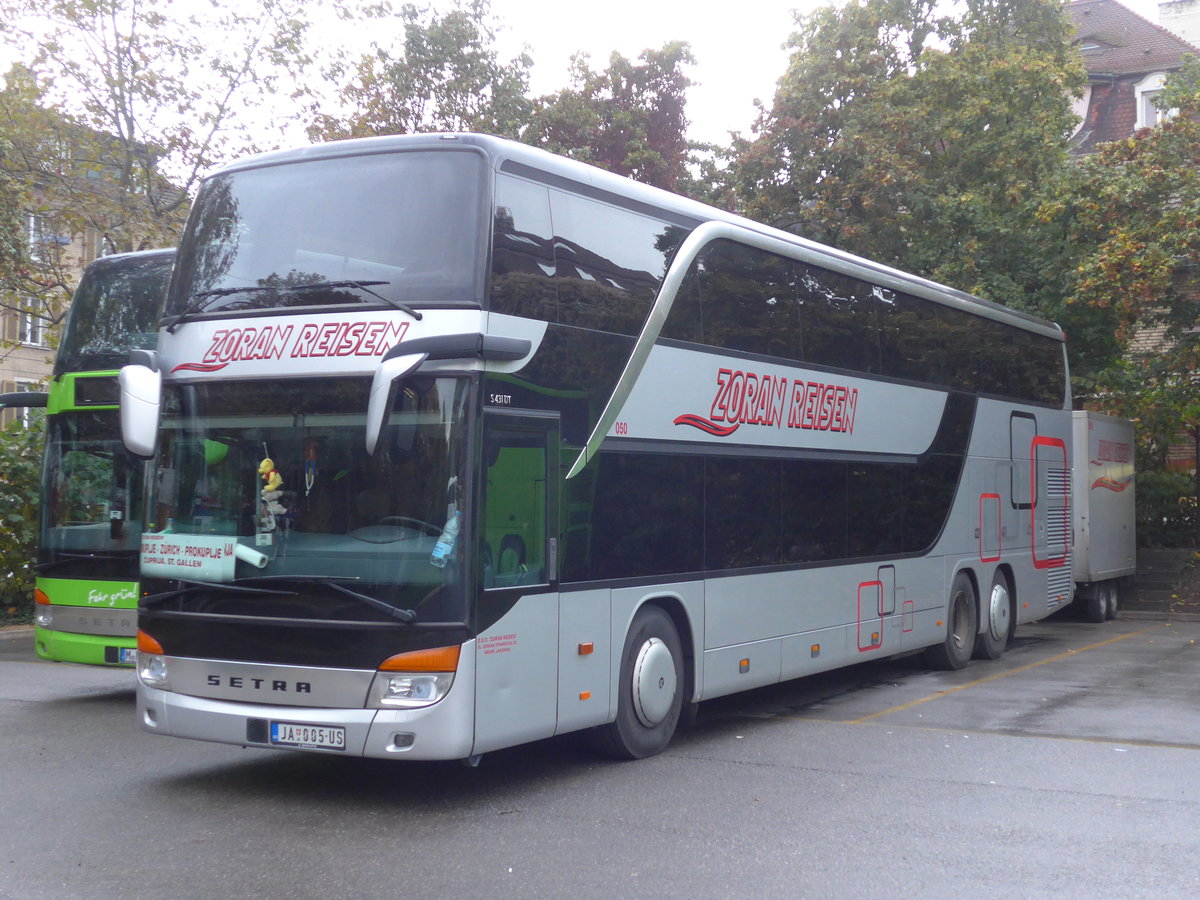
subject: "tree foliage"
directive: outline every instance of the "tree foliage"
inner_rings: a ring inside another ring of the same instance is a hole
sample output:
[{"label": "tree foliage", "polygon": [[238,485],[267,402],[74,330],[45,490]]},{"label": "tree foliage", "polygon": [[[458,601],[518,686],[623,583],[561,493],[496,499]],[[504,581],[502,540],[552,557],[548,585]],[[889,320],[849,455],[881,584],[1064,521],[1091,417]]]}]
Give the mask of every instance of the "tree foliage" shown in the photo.
[{"label": "tree foliage", "polygon": [[398,47],[377,43],[353,65],[336,64],[330,77],[343,80],[339,103],[350,111],[340,117],[317,105],[308,134],[318,140],[429,132],[478,131],[516,138],[533,107],[527,95],[531,59],[524,53],[504,63],[495,47],[497,25],[486,0],[458,0],[444,13],[406,3],[396,15],[404,38]]},{"label": "tree foliage", "polygon": [[692,84],[682,69],[694,62],[686,43],[668,43],[658,50],[645,50],[636,63],[614,52],[606,69],[595,71],[584,54],[573,57],[569,88],[535,99],[528,90],[532,60],[526,52],[504,62],[495,46],[500,23],[492,16],[487,0],[456,0],[444,13],[406,3],[396,15],[403,37],[395,46],[378,40],[370,52],[351,64],[337,63],[328,74],[340,86],[337,98],[315,101],[308,131],[312,139],[327,140],[395,134],[461,131],[483,132],[520,140],[646,182],[673,189],[682,182],[688,160],[686,90]]},{"label": "tree foliage", "polygon": [[686,89],[693,83],[682,68],[695,62],[687,43],[669,42],[658,50],[645,50],[636,64],[615,51],[610,57],[607,70],[593,71],[586,55],[578,54],[572,59],[571,86],[557,93],[539,99],[530,126],[522,132],[523,139],[532,144],[668,190],[675,190],[685,177],[688,160]]},{"label": "tree foliage", "polygon": [[15,147],[5,136],[0,136],[0,292],[7,292],[12,286],[15,277],[27,255],[24,237],[22,210],[22,192],[20,184],[10,171],[10,159]]},{"label": "tree foliage", "polygon": [[34,577],[32,565],[36,558],[40,477],[44,431],[42,411],[31,411],[29,428],[16,421],[0,431],[0,502],[0,622],[7,618],[25,619],[31,612]]},{"label": "tree foliage", "polygon": [[797,20],[791,60],[770,108],[762,112],[753,138],[737,141],[732,177],[741,208],[748,214],[822,241],[1011,305],[1037,309],[1057,288],[1062,266],[1053,253],[1063,243],[1037,215],[1043,191],[1059,177],[1066,163],[1066,140],[1074,120],[1069,100],[1083,85],[1083,70],[1058,3],[1049,0],[967,0],[957,17],[938,14],[943,7],[932,0],[854,0],[841,7],[828,6]]},{"label": "tree foliage", "polygon": [[1072,271],[1065,305],[1069,311],[1081,311],[1108,325],[1129,352],[1098,374],[1096,387],[1112,409],[1137,420],[1145,463],[1165,466],[1169,446],[1185,432],[1195,439],[1200,422],[1200,337],[1193,332],[1200,319],[1200,62],[1190,58],[1179,72],[1169,78],[1158,100],[1165,110],[1178,110],[1154,127],[1139,131],[1127,139],[1109,143],[1081,162],[1048,211],[1070,222],[1069,240],[1080,251]]},{"label": "tree foliage", "polygon": [[[283,86],[306,62],[299,42],[306,26],[303,0],[256,0],[251,4],[224,4],[186,15],[167,0],[0,0],[0,36],[13,45],[29,48],[26,63],[10,72],[0,99],[0,121],[10,148],[4,159],[5,175],[18,185],[23,214],[36,218],[46,239],[30,249],[17,278],[22,294],[7,296],[6,305],[38,308],[48,324],[56,323],[67,302],[78,266],[96,253],[119,252],[173,244],[189,203],[189,191],[202,173],[223,158],[252,149],[247,111]],[[89,234],[98,237],[94,247],[77,242]]]}]

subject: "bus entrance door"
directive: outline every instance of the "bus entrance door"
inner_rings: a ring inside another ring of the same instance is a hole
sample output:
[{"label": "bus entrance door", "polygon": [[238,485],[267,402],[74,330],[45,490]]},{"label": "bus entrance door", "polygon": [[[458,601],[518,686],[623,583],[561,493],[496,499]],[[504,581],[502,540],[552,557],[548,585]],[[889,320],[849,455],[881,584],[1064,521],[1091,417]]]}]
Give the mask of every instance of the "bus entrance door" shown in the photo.
[{"label": "bus entrance door", "polygon": [[557,415],[515,414],[488,410],[484,419],[481,499],[484,506],[477,521],[481,584],[479,618],[485,623],[476,639],[476,754],[553,735],[556,727],[558,690],[557,502],[559,427]]}]

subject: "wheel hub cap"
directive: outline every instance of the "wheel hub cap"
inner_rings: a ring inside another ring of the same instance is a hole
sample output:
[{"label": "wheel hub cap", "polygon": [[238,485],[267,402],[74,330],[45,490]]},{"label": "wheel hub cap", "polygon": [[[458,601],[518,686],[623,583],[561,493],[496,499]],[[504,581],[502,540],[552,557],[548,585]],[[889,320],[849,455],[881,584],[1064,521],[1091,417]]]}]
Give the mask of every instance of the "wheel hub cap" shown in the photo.
[{"label": "wheel hub cap", "polygon": [[998,640],[1002,638],[1008,633],[1010,609],[1008,590],[1002,585],[998,584],[992,587],[989,605],[989,627],[992,637]]},{"label": "wheel hub cap", "polygon": [[632,683],[634,708],[638,718],[646,727],[653,727],[664,720],[672,706],[677,685],[674,661],[669,648],[661,639],[652,637],[641,646],[635,660]]}]

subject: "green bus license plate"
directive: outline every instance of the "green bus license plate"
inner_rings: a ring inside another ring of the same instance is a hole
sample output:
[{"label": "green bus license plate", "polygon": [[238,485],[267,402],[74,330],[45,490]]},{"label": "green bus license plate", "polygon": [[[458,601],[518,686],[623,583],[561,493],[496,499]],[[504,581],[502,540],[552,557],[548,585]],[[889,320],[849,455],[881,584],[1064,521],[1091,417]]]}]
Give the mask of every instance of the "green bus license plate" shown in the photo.
[{"label": "green bus license plate", "polygon": [[270,722],[270,743],[274,745],[319,749],[345,750],[345,728],[338,726],[317,726],[298,723]]},{"label": "green bus license plate", "polygon": [[119,655],[120,662],[123,664],[136,664],[137,660],[136,649],[132,648],[120,648]]}]

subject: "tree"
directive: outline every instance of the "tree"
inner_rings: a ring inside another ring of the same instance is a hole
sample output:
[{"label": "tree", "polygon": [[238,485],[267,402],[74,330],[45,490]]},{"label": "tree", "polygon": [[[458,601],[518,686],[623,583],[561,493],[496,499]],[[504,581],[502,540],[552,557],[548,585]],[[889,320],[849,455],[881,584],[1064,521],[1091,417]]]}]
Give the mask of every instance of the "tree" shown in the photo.
[{"label": "tree", "polygon": [[528,74],[532,61],[526,53],[502,63],[494,46],[497,26],[492,18],[487,0],[457,0],[445,14],[405,3],[397,14],[405,36],[401,46],[394,48],[377,43],[348,70],[344,63],[336,63],[329,72],[330,78],[343,81],[339,102],[350,108],[347,114],[335,115],[323,111],[323,103],[313,107],[309,135],[315,140],[335,140],[353,137],[447,131],[479,131],[515,138],[529,116]]},{"label": "tree", "polygon": [[[1167,82],[1157,101],[1163,110],[1176,111],[1153,128],[1143,129],[1126,139],[1107,144],[1083,161],[1047,213],[1070,221],[1069,242],[1082,249],[1070,276],[1065,307],[1104,317],[1127,352],[1123,357],[1098,373],[1096,388],[1109,409],[1138,420],[1143,463],[1165,468],[1169,447],[1185,433],[1195,442],[1200,431],[1200,337],[1195,330],[1200,318],[1200,62],[1191,57]],[[1200,470],[1196,487],[1200,497]]]},{"label": "tree", "polygon": [[658,50],[644,50],[637,65],[614,51],[607,69],[600,73],[591,69],[586,54],[572,58],[571,87],[538,100],[532,120],[521,136],[527,142],[643,182],[674,191],[686,177],[690,151],[686,136],[686,90],[692,83],[682,68],[695,62],[687,43],[669,42]]},{"label": "tree", "polygon": [[[11,45],[29,48],[28,65],[10,71],[0,102],[0,117],[11,149],[4,161],[6,176],[19,184],[25,214],[40,224],[45,241],[31,247],[17,278],[25,289],[19,298],[9,293],[6,306],[37,307],[49,325],[59,321],[80,263],[93,255],[173,244],[189,204],[190,191],[203,172],[228,155],[252,149],[246,110],[260,104],[306,63],[299,43],[306,26],[303,0],[258,0],[252,5],[214,7],[208,14],[183,15],[166,0],[0,0],[0,33]],[[77,239],[95,234],[97,246],[66,253],[64,241]]]},{"label": "tree", "polygon": [[731,176],[741,209],[751,215],[819,240],[1014,306],[1039,311],[1053,303],[1061,286],[1062,223],[1038,216],[1044,193],[1066,167],[1067,138],[1074,120],[1069,100],[1083,85],[1083,70],[1058,4],[1052,0],[968,0],[958,17],[937,15],[942,7],[931,0],[853,0],[843,7],[826,7],[798,20],[791,60],[770,109],[762,111],[753,138],[736,140]]},{"label": "tree", "polygon": [[5,137],[0,137],[0,293],[10,287],[6,280],[17,272],[26,255],[22,224],[22,196],[19,183],[9,172],[9,161],[14,147]]},{"label": "tree", "polygon": [[36,558],[39,492],[44,432],[42,411],[31,411],[29,427],[17,421],[0,431],[0,457],[5,463],[0,469],[0,622],[5,618],[25,618],[31,613],[34,576],[32,565]]}]

